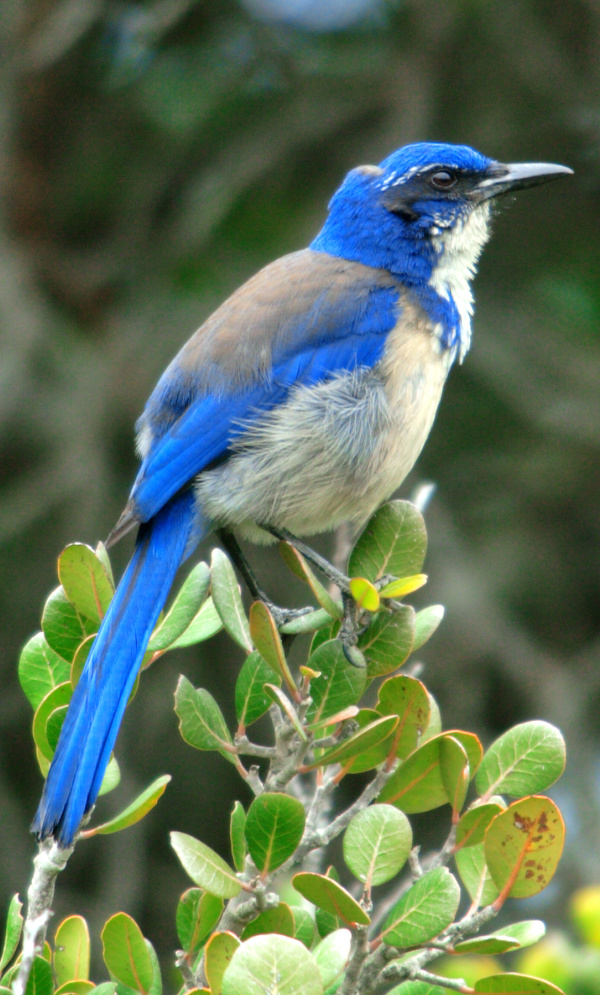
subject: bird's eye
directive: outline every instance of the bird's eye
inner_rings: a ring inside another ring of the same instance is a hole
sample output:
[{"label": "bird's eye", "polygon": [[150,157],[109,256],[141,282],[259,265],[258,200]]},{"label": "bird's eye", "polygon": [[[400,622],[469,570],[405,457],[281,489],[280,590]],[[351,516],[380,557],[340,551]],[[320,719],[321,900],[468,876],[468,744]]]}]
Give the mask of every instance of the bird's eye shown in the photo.
[{"label": "bird's eye", "polygon": [[453,187],[457,183],[457,178],[455,174],[448,170],[439,170],[431,175],[430,180],[431,185],[438,190],[447,190]]}]

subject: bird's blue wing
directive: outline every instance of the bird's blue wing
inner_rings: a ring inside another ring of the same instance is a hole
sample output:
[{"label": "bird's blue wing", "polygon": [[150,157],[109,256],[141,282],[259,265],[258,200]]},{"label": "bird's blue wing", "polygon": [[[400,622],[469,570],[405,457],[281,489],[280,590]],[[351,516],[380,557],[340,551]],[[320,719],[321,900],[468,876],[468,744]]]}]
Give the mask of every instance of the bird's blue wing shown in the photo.
[{"label": "bird's blue wing", "polygon": [[316,384],[344,371],[375,364],[383,353],[386,338],[399,316],[399,287],[388,273],[308,250],[280,260],[263,270],[223,304],[184,347],[161,378],[139,423],[141,443],[146,452],[128,504],[127,519],[148,521],[170,497],[206,467],[225,456],[234,438],[241,430],[240,425],[281,403],[295,386]]}]

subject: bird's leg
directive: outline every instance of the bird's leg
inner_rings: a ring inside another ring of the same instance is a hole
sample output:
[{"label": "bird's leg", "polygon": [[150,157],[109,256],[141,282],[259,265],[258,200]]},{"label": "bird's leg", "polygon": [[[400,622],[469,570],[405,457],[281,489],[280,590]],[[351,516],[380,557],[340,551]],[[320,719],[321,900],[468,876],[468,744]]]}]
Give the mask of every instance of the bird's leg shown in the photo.
[{"label": "bird's leg", "polygon": [[228,553],[241,574],[252,598],[265,604],[273,617],[278,628],[279,627],[314,610],[309,607],[298,609],[287,609],[274,604],[268,597],[260,585],[234,534],[226,529],[222,528],[214,531],[217,537]]},{"label": "bird's leg", "polygon": [[341,593],[343,608],[343,616],[338,636],[342,644],[346,659],[354,666],[361,668],[366,667],[366,662],[362,653],[357,645],[362,619],[356,603],[350,592],[350,582],[348,577],[336,568],[323,557],[296,537],[286,529],[267,526],[262,526],[277,538],[290,544],[330,581],[338,587]]},{"label": "bird's leg", "polygon": [[313,566],[317,569],[332,583],[338,587],[343,596],[350,594],[349,578],[313,549],[297,538],[286,529],[269,526],[261,526],[279,540],[287,542],[291,545]]}]

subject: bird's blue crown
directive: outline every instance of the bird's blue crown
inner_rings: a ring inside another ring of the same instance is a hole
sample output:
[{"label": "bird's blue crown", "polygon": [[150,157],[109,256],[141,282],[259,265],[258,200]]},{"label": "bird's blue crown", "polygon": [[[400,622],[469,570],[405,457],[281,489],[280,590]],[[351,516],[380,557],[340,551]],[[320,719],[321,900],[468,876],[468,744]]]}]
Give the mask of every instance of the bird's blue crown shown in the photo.
[{"label": "bird's blue crown", "polygon": [[[443,347],[464,352],[468,346],[471,305],[468,284],[480,251],[487,238],[487,223],[462,240],[460,252],[456,253],[452,237],[464,224],[478,205],[469,195],[475,183],[495,162],[468,146],[439,143],[417,143],[398,149],[376,166],[358,167],[350,172],[330,202],[328,217],[323,228],[312,244],[311,248],[392,272],[412,292],[433,323]],[[488,208],[484,205],[480,210],[487,220]],[[453,265],[456,270],[454,282],[451,275]],[[438,278],[443,266],[444,278]]]}]

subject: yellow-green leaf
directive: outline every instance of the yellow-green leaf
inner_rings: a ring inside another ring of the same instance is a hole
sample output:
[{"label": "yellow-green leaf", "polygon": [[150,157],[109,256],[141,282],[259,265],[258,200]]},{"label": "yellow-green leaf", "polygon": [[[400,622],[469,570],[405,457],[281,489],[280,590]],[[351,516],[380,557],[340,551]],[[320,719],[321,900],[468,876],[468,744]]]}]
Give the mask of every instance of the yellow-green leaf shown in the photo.
[{"label": "yellow-green leaf", "polygon": [[407,577],[394,579],[379,590],[380,597],[389,598],[401,598],[419,589],[426,584],[428,577],[424,574],[420,573]]},{"label": "yellow-green leaf", "polygon": [[84,830],[80,835],[85,838],[100,834],[109,834],[120,831],[133,825],[139,821],[155,806],[162,795],[171,779],[171,775],[163,775],[154,781],[120,813],[110,820],[96,827]]},{"label": "yellow-green leaf", "polygon": [[362,577],[353,577],[350,581],[350,593],[359,607],[367,611],[374,612],[378,611],[380,606],[380,597],[378,592],[374,585],[368,580]]},{"label": "yellow-green leaf", "polygon": [[89,980],[90,942],[89,933],[86,921],[82,916],[74,915],[64,920],[57,929],[55,937],[53,965],[57,987],[75,979]]}]

